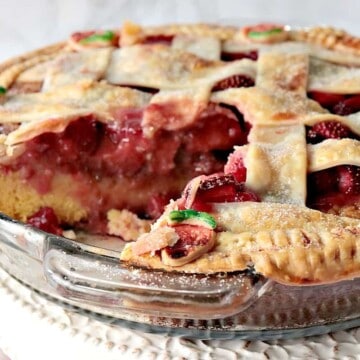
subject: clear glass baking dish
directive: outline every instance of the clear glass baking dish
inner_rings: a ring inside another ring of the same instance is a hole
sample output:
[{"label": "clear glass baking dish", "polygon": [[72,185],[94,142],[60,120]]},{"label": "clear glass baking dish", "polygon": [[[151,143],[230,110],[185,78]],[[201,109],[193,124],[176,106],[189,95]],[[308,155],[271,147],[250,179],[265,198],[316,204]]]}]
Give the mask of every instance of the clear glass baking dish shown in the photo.
[{"label": "clear glass baking dish", "polygon": [[332,331],[360,326],[360,278],[328,285],[291,287],[275,283],[249,271],[241,273],[221,274],[214,276],[196,276],[122,267],[119,256],[123,243],[120,239],[95,237],[81,234],[76,242],[68,239],[48,234],[25,225],[0,214],[0,264],[9,274],[49,299],[78,312],[112,324],[151,332],[205,339],[222,338],[264,339],[301,337],[326,333]]}]

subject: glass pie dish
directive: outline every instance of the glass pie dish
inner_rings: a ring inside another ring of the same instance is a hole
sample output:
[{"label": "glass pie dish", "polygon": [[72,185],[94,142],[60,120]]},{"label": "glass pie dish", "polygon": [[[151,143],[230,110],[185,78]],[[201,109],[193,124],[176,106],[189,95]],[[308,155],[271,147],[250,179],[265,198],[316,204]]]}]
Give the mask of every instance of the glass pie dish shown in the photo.
[{"label": "glass pie dish", "polygon": [[[360,205],[360,61],[360,39],[336,29],[319,27],[294,30],[287,26],[264,24],[239,28],[207,25],[173,25],[162,27],[144,27],[127,22],[117,31],[100,30],[72,34],[68,40],[12,60],[0,67],[0,163],[2,191],[0,198],[0,213],[0,265],[15,278],[44,296],[70,309],[110,323],[151,332],[206,339],[219,338],[265,339],[309,336],[360,325],[359,233]],[[74,241],[58,235],[70,228],[82,229]],[[45,233],[12,218],[37,226]],[[121,239],[138,241],[127,246]]]},{"label": "glass pie dish", "polygon": [[49,299],[72,310],[111,324],[155,333],[206,339],[227,339],[235,337],[246,339],[292,338],[323,334],[328,332],[360,326],[360,278],[319,286],[287,286],[276,283],[249,271],[214,276],[177,274],[123,267],[119,259],[120,252],[124,244],[121,240],[113,238],[101,238],[79,233],[77,242],[43,232],[1,214],[0,219],[0,265],[13,277]]}]

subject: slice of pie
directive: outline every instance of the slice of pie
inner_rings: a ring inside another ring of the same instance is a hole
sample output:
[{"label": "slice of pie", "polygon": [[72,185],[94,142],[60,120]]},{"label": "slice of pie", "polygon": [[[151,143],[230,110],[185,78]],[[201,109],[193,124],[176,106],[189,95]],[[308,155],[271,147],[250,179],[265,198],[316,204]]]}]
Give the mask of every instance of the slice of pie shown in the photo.
[{"label": "slice of pie", "polygon": [[10,61],[0,66],[0,184],[3,190],[0,195],[0,211],[52,233],[61,234],[68,228],[82,229],[88,232],[117,235],[126,240],[138,240],[126,246],[121,258],[125,264],[174,271],[210,273],[238,271],[250,268],[283,283],[319,283],[359,276],[360,187],[360,40],[343,31],[322,27],[298,30],[274,24],[239,27],[203,25],[177,25],[146,28],[127,22],[120,30],[92,31],[73,34],[67,42],[58,44]]}]

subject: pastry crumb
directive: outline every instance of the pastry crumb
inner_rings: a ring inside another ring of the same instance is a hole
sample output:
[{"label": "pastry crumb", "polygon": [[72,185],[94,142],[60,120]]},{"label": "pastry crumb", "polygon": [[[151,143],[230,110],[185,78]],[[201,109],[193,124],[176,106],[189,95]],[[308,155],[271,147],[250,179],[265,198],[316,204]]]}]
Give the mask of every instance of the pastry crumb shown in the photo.
[{"label": "pastry crumb", "polygon": [[147,220],[140,219],[137,215],[130,211],[125,209],[121,210],[112,209],[107,212],[108,225],[107,223],[108,234],[122,237],[125,241],[129,241],[137,239],[141,235],[150,231],[151,221]]},{"label": "pastry crumb", "polygon": [[72,230],[64,230],[62,234],[63,237],[73,240],[76,240],[77,238],[76,233]]},{"label": "pastry crumb", "polygon": [[156,251],[164,248],[168,246],[172,246],[180,239],[174,228],[167,226],[160,228],[156,231],[144,234],[140,236],[136,242],[132,244],[132,250],[135,255],[141,255],[149,252],[154,256]]}]

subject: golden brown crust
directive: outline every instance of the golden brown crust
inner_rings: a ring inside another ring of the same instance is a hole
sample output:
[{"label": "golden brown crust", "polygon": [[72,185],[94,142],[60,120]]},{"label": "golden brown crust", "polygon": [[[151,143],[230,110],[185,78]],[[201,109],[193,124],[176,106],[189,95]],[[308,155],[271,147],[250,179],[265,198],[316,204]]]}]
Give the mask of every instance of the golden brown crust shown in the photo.
[{"label": "golden brown crust", "polygon": [[62,86],[46,92],[31,94],[25,94],[11,97],[0,108],[0,123],[22,123],[19,127],[8,135],[5,143],[10,146],[22,142],[27,141],[40,134],[47,131],[56,132],[60,132],[64,130],[70,121],[89,114],[96,114],[99,120],[104,122],[114,120],[114,115],[113,110],[119,108],[141,108],[148,104],[151,97],[149,94],[132,89],[123,87],[118,87],[103,83],[90,80],[85,80],[73,84]]},{"label": "golden brown crust", "polygon": [[121,260],[129,262],[138,266],[173,271],[204,273],[229,272],[245,269],[249,266],[253,266],[255,270],[268,277],[285,284],[310,284],[331,282],[359,276],[360,272],[360,255],[359,248],[360,220],[341,217],[294,205],[262,203],[247,203],[219,205],[214,215],[221,231],[217,233],[217,241],[214,249],[196,260],[179,267],[165,266],[158,254],[147,254],[140,256],[134,256],[131,249],[131,245],[126,246],[121,256]]},{"label": "golden brown crust", "polygon": [[173,24],[162,26],[151,26],[143,27],[137,24],[128,21],[122,26],[120,41],[122,46],[125,45],[132,45],[140,42],[148,36],[161,35],[187,35],[197,37],[212,37],[221,40],[225,40],[233,38],[239,30],[239,28],[232,26],[211,25],[202,23],[194,24]]},{"label": "golden brown crust", "polygon": [[258,69],[256,81],[256,85],[267,90],[272,91],[282,90],[288,93],[296,93],[304,97],[306,93],[309,57],[306,53],[289,54],[280,52],[268,52],[260,55],[258,61]]},{"label": "golden brown crust", "polygon": [[109,47],[104,48],[89,49],[79,52],[75,52],[59,54],[52,62],[45,73],[42,91],[48,91],[55,88],[85,80],[93,80],[98,81],[104,77],[107,67],[108,67],[113,49]]},{"label": "golden brown crust", "polygon": [[275,125],[281,125],[285,120],[287,124],[293,125],[301,121],[306,122],[310,119],[323,113],[327,114],[327,111],[314,101],[301,96],[297,93],[291,94],[280,89],[273,92],[257,87],[230,89],[212,94],[212,100],[216,102],[221,102],[231,104],[237,107],[244,115],[246,121],[252,124]]},{"label": "golden brown crust", "polygon": [[256,73],[256,66],[254,62],[247,59],[228,63],[217,61],[213,61],[202,58],[181,49],[175,49],[168,46],[156,44],[158,45],[136,45],[118,49],[114,51],[106,75],[106,80],[113,84],[143,86],[159,89],[174,89],[194,87],[200,86],[206,84],[212,85],[220,80],[236,74],[242,74],[254,78]]},{"label": "golden brown crust", "polygon": [[316,145],[308,145],[308,172],[314,172],[344,164],[360,166],[360,146],[359,141],[352,139],[342,139],[338,140],[334,139],[328,139]]},{"label": "golden brown crust", "polygon": [[66,49],[66,42],[61,42],[59,43],[42,48],[11,59],[5,62],[0,65],[0,86],[7,88],[9,88],[19,75],[26,70],[34,66],[52,59]]},{"label": "golden brown crust", "polygon": [[313,27],[307,29],[294,31],[290,33],[291,38],[297,41],[302,41],[311,43],[325,48],[330,49],[352,53],[357,55],[360,54],[360,39],[342,30],[331,27]]},{"label": "golden brown crust", "polygon": [[360,68],[358,67],[345,66],[332,63],[328,61],[312,58],[310,62],[308,81],[308,90],[313,91],[321,91],[333,93],[350,94],[355,94],[360,92]]},{"label": "golden brown crust", "polygon": [[349,205],[339,206],[335,205],[327,212],[329,213],[340,216],[353,218],[358,219],[360,219],[360,201],[359,201]]}]

